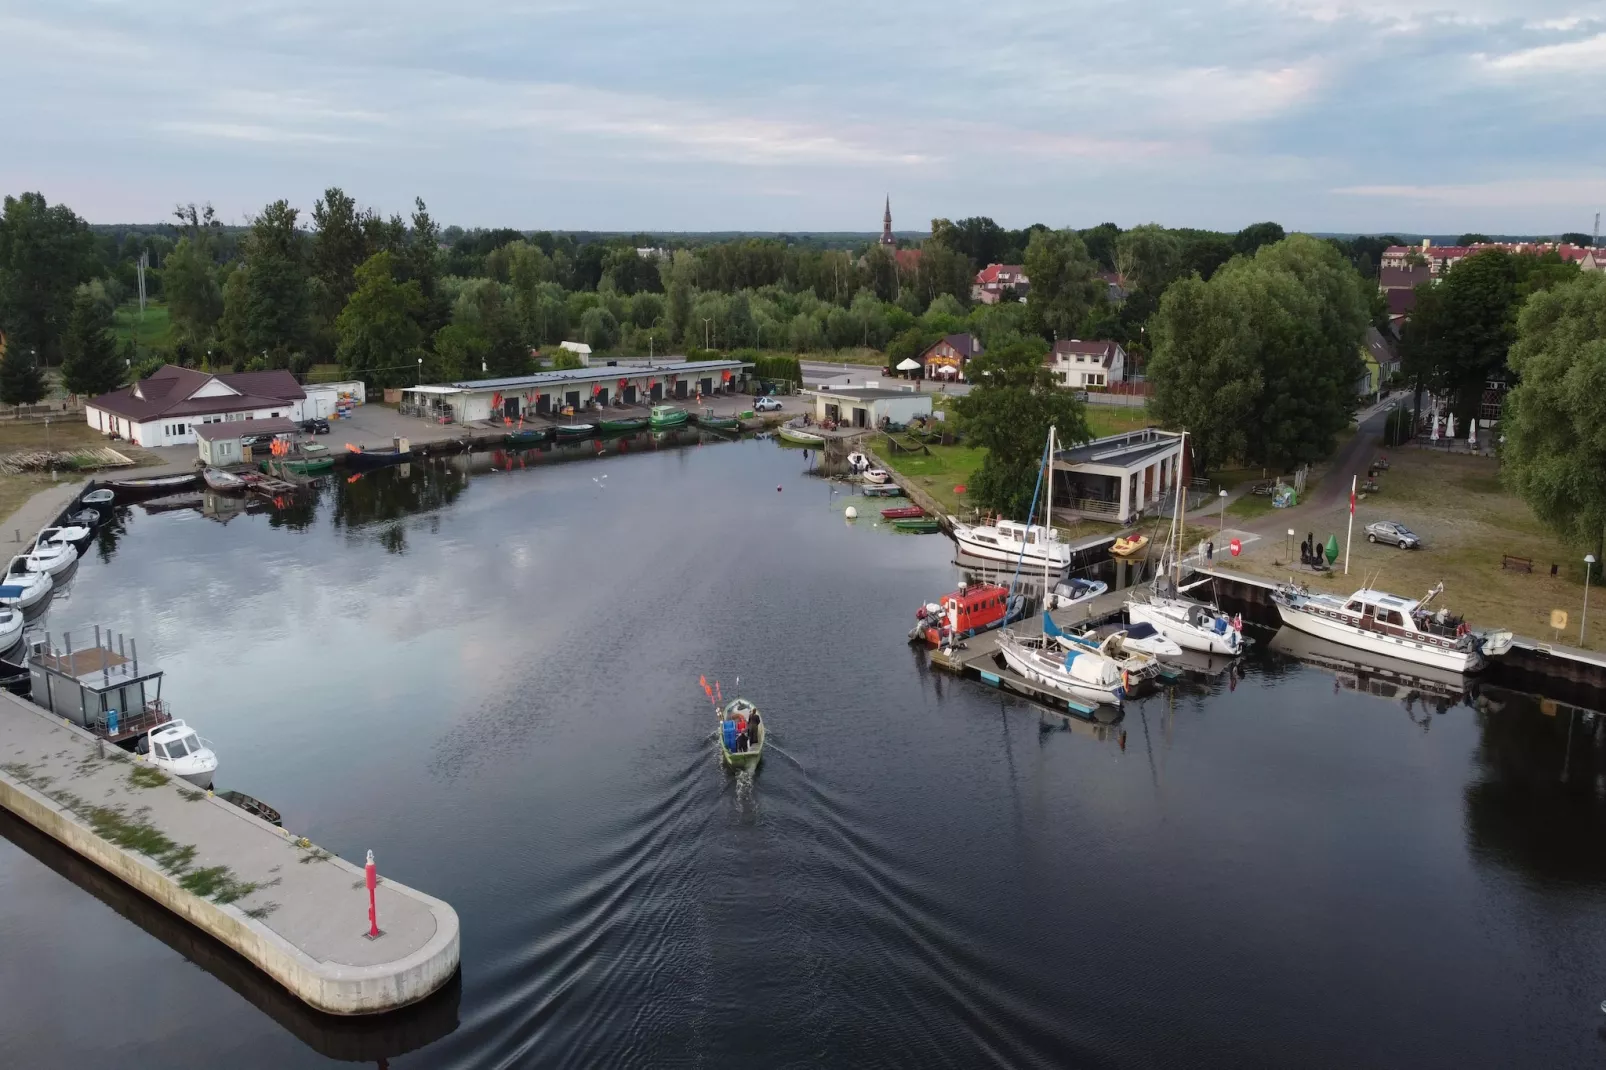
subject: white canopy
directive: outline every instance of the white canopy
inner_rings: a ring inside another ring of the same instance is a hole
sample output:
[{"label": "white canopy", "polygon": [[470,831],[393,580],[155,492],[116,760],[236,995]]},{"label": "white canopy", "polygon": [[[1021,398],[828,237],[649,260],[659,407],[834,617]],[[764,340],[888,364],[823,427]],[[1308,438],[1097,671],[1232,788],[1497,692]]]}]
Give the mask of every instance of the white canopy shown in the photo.
[{"label": "white canopy", "polygon": [[896,370],[903,371],[918,370],[921,366],[918,362],[911,358],[906,358],[896,366]]}]

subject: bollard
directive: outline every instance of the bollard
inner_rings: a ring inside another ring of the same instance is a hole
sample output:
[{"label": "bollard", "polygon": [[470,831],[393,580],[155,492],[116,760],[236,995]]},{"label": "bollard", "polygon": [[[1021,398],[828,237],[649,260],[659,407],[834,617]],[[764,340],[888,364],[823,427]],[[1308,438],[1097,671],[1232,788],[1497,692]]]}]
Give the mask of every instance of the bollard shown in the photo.
[{"label": "bollard", "polygon": [[370,929],[364,936],[369,939],[375,939],[383,935],[377,924],[376,890],[377,882],[376,867],[372,850],[368,850],[365,867],[365,879],[370,901],[369,911]]}]

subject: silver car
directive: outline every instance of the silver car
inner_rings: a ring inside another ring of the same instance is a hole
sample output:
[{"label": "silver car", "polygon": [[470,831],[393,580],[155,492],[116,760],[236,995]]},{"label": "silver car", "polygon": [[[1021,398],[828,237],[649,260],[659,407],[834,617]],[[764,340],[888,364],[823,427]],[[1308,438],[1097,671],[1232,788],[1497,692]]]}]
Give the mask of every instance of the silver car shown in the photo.
[{"label": "silver car", "polygon": [[1416,549],[1421,547],[1421,540],[1417,535],[1400,523],[1391,521],[1378,521],[1368,525],[1365,530],[1369,542],[1392,544],[1404,549]]}]

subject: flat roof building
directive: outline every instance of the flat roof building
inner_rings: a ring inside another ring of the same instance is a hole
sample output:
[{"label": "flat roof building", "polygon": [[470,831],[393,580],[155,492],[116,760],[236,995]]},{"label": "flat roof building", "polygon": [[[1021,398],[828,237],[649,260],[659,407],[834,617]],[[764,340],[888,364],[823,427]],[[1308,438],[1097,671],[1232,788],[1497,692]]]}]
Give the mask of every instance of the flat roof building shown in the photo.
[{"label": "flat roof building", "polygon": [[447,418],[458,423],[560,415],[566,408],[578,412],[586,409],[654,404],[668,400],[685,400],[744,391],[752,363],[736,360],[715,360],[620,364],[567,370],[544,371],[524,376],[461,381],[402,389],[403,410],[430,418]]},{"label": "flat roof building", "polygon": [[933,413],[932,396],[907,388],[883,388],[872,382],[861,387],[843,386],[822,387],[805,393],[813,395],[815,400],[815,419],[822,423],[830,422],[842,427],[877,428],[883,421],[894,424],[906,424],[919,415],[928,417]]},{"label": "flat roof building", "polygon": [[1055,511],[1070,510],[1085,518],[1127,524],[1137,515],[1168,502],[1179,480],[1187,477],[1182,434],[1151,427],[1097,439],[1059,451],[1055,454],[1053,487]]},{"label": "flat roof building", "polygon": [[242,440],[248,437],[285,435],[293,434],[299,429],[296,422],[282,417],[195,425],[193,430],[200,460],[208,465],[222,466],[240,463],[247,459]]}]

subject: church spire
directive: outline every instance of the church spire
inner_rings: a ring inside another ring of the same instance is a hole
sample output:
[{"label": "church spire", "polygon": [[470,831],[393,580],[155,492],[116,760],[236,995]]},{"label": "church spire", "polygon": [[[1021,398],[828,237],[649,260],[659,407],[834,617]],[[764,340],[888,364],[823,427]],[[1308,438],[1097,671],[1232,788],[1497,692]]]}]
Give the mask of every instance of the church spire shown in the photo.
[{"label": "church spire", "polygon": [[891,247],[897,244],[892,231],[892,218],[890,210],[890,195],[887,196],[883,220],[883,229],[880,239],[880,245]]}]

